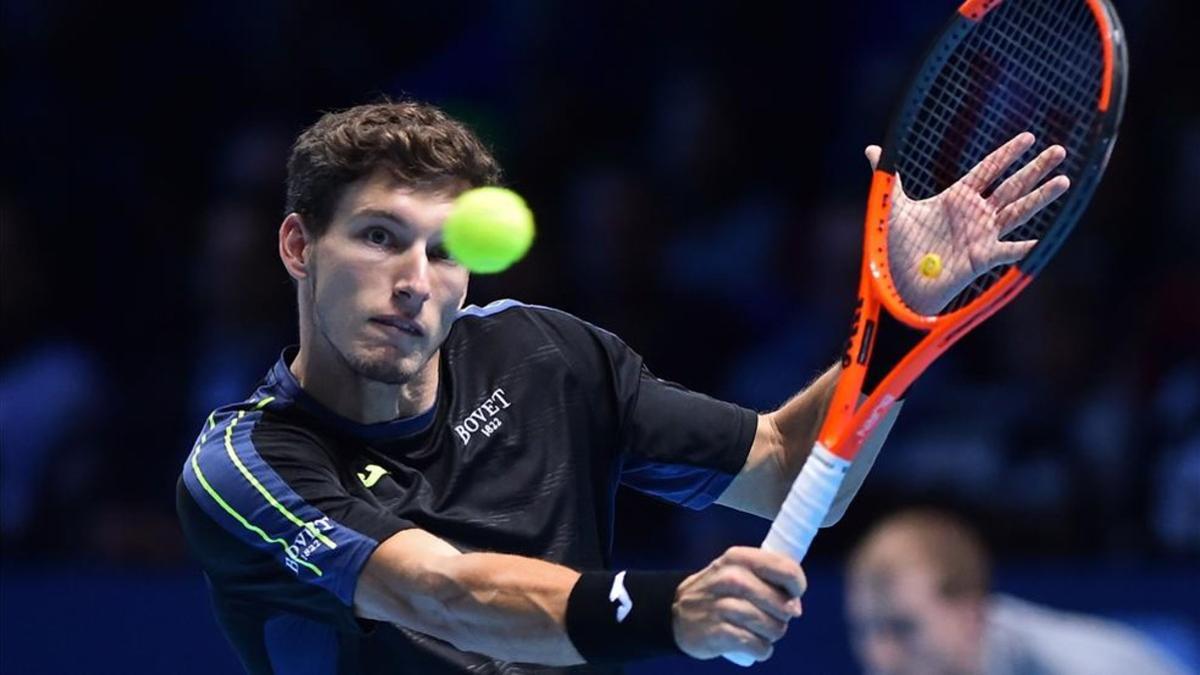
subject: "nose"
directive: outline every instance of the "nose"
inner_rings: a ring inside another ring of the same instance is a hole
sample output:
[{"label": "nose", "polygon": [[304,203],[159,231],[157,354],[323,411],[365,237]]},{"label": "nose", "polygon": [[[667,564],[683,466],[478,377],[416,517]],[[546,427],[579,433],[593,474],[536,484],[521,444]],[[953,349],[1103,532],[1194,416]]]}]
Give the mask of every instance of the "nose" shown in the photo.
[{"label": "nose", "polygon": [[430,263],[423,244],[410,246],[404,255],[398,256],[393,285],[393,297],[405,304],[405,309],[415,312],[428,300],[431,294]]}]

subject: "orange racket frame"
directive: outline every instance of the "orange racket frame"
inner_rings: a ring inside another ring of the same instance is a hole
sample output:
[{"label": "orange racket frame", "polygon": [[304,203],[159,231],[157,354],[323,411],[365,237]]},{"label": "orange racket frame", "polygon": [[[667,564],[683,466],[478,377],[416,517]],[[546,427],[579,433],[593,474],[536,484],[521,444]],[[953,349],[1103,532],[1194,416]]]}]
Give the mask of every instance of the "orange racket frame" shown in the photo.
[{"label": "orange racket frame", "polygon": [[[868,437],[917,377],[950,346],[1013,299],[1029,283],[1060,244],[1092,193],[1111,151],[1124,100],[1126,71],[1124,46],[1117,18],[1105,0],[1084,0],[1094,17],[1102,47],[1102,80],[1096,104],[1100,114],[1099,136],[1088,150],[1086,170],[1062,209],[1071,212],[1061,226],[1043,238],[1024,259],[1007,269],[975,298],[945,314],[926,316],[913,311],[902,301],[889,268],[887,232],[896,180],[887,147],[872,178],[867,207],[858,299],[850,336],[842,360],[842,368],[830,406],[812,450],[762,545],[765,549],[782,552],[801,562],[834,501],[852,461]],[[863,390],[878,333],[881,309],[903,324],[926,333],[878,382],[863,401]],[[940,66],[934,55],[950,34],[961,37],[966,23],[977,24],[1005,0],[965,0],[919,72]],[[755,659],[736,651],[724,656],[739,665],[750,665]],[[912,97],[925,95],[920,87],[914,86]]]},{"label": "orange racket frame", "polygon": [[[1034,274],[1014,266],[977,298],[955,311],[939,316],[924,316],[913,311],[904,304],[893,283],[888,263],[887,225],[891,210],[895,175],[881,169],[874,171],[866,213],[863,258],[856,314],[835,393],[818,438],[825,448],[842,458],[852,460],[875,426],[919,375],[948,348],[969,331],[1011,301],[1033,278]],[[862,388],[879,324],[878,318],[881,307],[903,324],[929,332],[880,382],[861,405]],[[1086,0],[1100,33],[1104,64],[1098,110],[1105,113],[1109,108],[1114,87],[1114,51],[1112,23],[1101,0]],[[989,12],[1002,4],[1003,0],[967,0],[958,9],[958,14],[969,21],[978,22]]]}]

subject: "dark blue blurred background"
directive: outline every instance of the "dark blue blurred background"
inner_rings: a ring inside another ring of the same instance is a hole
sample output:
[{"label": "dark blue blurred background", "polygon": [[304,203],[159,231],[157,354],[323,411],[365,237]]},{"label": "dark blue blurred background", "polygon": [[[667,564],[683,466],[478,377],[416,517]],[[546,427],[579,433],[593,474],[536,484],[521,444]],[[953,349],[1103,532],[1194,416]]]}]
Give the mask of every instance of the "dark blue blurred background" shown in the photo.
[{"label": "dark blue blurred background", "polygon": [[[243,398],[294,335],[294,293],[275,253],[288,145],[322,111],[366,102],[383,93],[431,100],[473,125],[496,150],[510,185],[527,196],[539,218],[540,234],[529,258],[504,276],[472,280],[472,303],[508,297],[560,307],[622,335],[661,376],[747,406],[771,409],[832,362],[846,331],[856,278],[862,211],[869,173],[861,148],[880,139],[912,67],[954,3],[857,0],[772,7],[709,0],[665,3],[524,1],[485,3],[250,2],[158,3],[125,9],[94,1],[2,0],[0,126],[3,136],[0,369],[0,670],[4,673],[236,673],[236,663],[211,617],[200,574],[187,558],[173,514],[174,480],[202,419],[213,406]],[[806,613],[763,672],[853,672],[842,616],[840,561],[871,520],[902,504],[948,505],[980,526],[997,557],[999,588],[1064,608],[1090,611],[1134,622],[1200,671],[1200,143],[1196,3],[1118,0],[1133,59],[1126,120],[1107,175],[1076,234],[1032,290],[957,347],[915,387],[891,441],[842,524],[819,537],[810,564]],[[621,495],[617,548],[624,563],[677,567],[701,564],[731,543],[758,543],[767,524],[729,512],[684,513],[628,491]],[[716,672],[726,664],[649,663],[634,672]]]}]

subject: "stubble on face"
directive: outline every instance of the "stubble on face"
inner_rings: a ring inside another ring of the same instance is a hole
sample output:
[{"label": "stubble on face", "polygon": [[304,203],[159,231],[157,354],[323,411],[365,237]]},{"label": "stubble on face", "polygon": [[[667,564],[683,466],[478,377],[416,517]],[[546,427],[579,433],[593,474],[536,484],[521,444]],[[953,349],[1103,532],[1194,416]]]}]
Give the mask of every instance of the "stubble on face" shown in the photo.
[{"label": "stubble on face", "polygon": [[344,351],[334,343],[330,342],[337,356],[350,371],[363,380],[390,385],[403,385],[408,383],[416,376],[425,369],[432,355],[427,353],[422,347],[410,352],[397,354],[398,350],[385,347],[362,347],[348,351]]},{"label": "stubble on face", "polygon": [[[371,344],[354,340],[345,345],[334,339],[323,312],[321,302],[315,301],[312,306],[313,324],[322,340],[342,365],[361,380],[393,386],[406,385],[425,369],[436,352],[436,346],[431,346],[426,336],[409,338],[417,344],[412,349],[405,349],[393,344]],[[310,277],[310,297],[316,298],[316,275]]]},{"label": "stubble on face", "polygon": [[[360,238],[363,224],[370,224],[373,219],[353,217],[359,209],[391,213],[407,224],[390,229],[399,241],[406,237],[432,237],[436,246],[440,225],[450,202],[442,195],[413,193],[399,189],[385,173],[376,173],[349,189],[337,215],[350,225],[334,225],[323,244],[329,250],[313,251],[314,263],[323,257],[327,268],[314,264],[307,280],[314,332],[341,365],[363,382],[397,386],[413,383],[429,370],[465,296],[466,274],[463,269],[438,261],[428,261],[428,298],[415,304],[409,294],[393,280],[384,286],[373,279],[372,265],[389,265],[393,255],[371,258],[380,254],[364,252]],[[407,316],[420,324],[421,334],[390,334],[390,329],[373,322],[370,317],[383,314]],[[390,303],[379,302],[382,296],[393,293]],[[424,244],[404,242],[403,246]]]}]

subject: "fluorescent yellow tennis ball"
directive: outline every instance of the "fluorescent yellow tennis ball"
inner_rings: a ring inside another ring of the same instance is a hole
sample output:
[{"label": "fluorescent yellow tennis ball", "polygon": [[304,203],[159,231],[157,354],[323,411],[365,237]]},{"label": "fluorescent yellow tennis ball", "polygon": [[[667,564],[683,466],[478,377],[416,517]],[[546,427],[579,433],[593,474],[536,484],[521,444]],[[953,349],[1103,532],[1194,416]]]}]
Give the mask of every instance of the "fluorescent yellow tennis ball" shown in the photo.
[{"label": "fluorescent yellow tennis ball", "polygon": [[940,257],[935,253],[927,253],[920,262],[919,269],[921,274],[928,278],[935,278],[940,275],[942,267],[942,262]]},{"label": "fluorescent yellow tennis ball", "polygon": [[524,256],[532,242],[534,234],[533,215],[523,199],[513,191],[498,187],[481,187],[464,192],[456,199],[444,224],[444,245],[451,256],[470,271],[477,273],[496,273],[504,270]]}]

